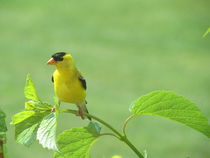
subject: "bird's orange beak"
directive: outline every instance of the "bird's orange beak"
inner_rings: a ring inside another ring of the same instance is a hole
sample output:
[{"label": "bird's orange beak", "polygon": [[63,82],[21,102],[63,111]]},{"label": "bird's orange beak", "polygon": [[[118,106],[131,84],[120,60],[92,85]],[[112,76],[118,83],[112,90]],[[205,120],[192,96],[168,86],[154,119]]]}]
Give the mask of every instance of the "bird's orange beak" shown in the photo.
[{"label": "bird's orange beak", "polygon": [[48,60],[47,64],[50,65],[55,65],[56,63],[54,59],[52,58],[49,60]]}]

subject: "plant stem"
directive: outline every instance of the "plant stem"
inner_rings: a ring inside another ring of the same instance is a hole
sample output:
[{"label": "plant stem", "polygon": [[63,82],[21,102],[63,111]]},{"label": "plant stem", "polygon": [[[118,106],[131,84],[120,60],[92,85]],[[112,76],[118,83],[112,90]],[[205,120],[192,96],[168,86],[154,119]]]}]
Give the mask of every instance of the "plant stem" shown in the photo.
[{"label": "plant stem", "polygon": [[113,133],[103,133],[99,135],[102,136],[113,136],[119,139],[120,139],[118,136]]},{"label": "plant stem", "polygon": [[137,154],[139,158],[144,158],[144,157],[133,144],[129,141],[127,137],[126,138],[125,136],[123,141]]},{"label": "plant stem", "polygon": [[[128,138],[120,133],[113,127],[101,119],[88,113],[84,113],[84,115],[90,117],[95,120],[99,122],[110,129],[111,130],[117,135],[113,135],[112,133],[112,136],[115,136],[120,140],[127,144],[136,154],[136,156],[137,154],[139,158],[144,158],[144,157],[138,150],[128,139]],[[77,111],[75,110],[66,109],[64,110],[60,110],[60,112],[68,113],[77,114]]]},{"label": "plant stem", "polygon": [[122,127],[122,131],[124,136],[126,136],[126,134],[125,130],[128,123],[131,119],[135,117],[135,115],[132,115],[128,117],[125,121]]},{"label": "plant stem", "polygon": [[0,158],[4,158],[4,151],[3,144],[4,144],[3,140],[0,139]]}]

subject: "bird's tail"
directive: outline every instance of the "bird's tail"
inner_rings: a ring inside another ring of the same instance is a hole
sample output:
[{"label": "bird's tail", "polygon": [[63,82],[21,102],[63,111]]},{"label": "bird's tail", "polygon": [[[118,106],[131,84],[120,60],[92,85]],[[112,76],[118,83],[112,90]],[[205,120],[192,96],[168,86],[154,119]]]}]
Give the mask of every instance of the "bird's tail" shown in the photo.
[{"label": "bird's tail", "polygon": [[[85,101],[82,103],[77,105],[80,111],[81,109],[82,111],[82,113],[89,113],[87,107],[86,108],[87,101]],[[87,116],[87,117],[90,121],[91,119],[92,118]],[[83,117],[85,116],[80,116]]]}]

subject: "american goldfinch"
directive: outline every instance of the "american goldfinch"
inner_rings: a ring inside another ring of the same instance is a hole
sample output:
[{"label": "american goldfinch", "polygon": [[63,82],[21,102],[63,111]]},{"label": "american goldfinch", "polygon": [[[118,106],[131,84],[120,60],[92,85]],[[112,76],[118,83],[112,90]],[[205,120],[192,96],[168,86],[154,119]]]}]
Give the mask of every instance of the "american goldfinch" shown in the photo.
[{"label": "american goldfinch", "polygon": [[[88,111],[86,107],[87,102],[86,101],[86,91],[87,87],[85,79],[83,77],[76,67],[73,59],[71,55],[67,53],[63,52],[59,52],[54,54],[53,54],[51,58],[47,63],[49,65],[55,65],[56,69],[53,74],[52,79],[53,84],[54,82],[54,90],[59,99],[59,101],[65,102],[72,103],[76,104],[78,108],[78,116],[79,114],[83,120],[85,118],[83,113],[88,113]],[[90,120],[92,119],[88,117],[89,121]]]}]

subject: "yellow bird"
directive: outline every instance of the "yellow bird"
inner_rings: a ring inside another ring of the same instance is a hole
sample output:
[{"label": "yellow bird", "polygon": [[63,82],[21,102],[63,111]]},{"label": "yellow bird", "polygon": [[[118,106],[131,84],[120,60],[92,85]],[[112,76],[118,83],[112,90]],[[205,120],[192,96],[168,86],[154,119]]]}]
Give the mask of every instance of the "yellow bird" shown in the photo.
[{"label": "yellow bird", "polygon": [[[86,107],[87,102],[86,101],[86,90],[87,88],[85,79],[83,77],[76,67],[73,59],[71,55],[67,53],[63,52],[60,52],[53,54],[51,58],[47,63],[49,65],[55,65],[56,69],[53,74],[52,79],[53,84],[54,82],[54,90],[60,101],[77,104],[78,110],[78,116],[79,114],[83,120],[84,118],[84,113],[88,113],[88,111]],[[90,120],[92,119],[88,117],[89,121]]]}]

